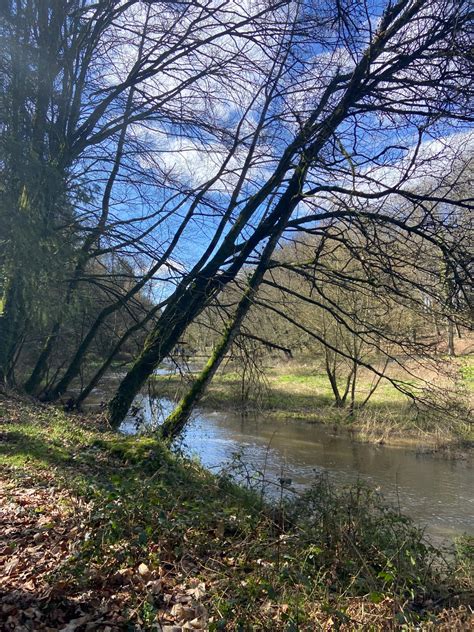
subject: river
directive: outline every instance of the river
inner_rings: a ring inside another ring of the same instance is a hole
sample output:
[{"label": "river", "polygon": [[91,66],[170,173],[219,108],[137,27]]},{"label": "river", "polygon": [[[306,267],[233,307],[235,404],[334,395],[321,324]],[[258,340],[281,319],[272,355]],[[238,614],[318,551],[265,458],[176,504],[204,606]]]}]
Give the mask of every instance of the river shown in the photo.
[{"label": "river", "polygon": [[[204,466],[216,471],[226,467],[236,453],[249,472],[263,472],[267,481],[277,484],[281,477],[292,479],[291,487],[296,491],[310,485],[315,476],[324,473],[336,484],[345,484],[360,480],[379,490],[386,499],[423,526],[432,538],[439,541],[447,541],[463,533],[474,535],[474,470],[472,459],[449,459],[421,453],[413,449],[368,444],[355,441],[345,432],[337,432],[324,426],[292,421],[287,423],[265,416],[244,418],[230,412],[198,410],[183,439],[183,448],[189,454],[198,457]],[[122,433],[133,434],[143,428],[151,428],[172,409],[172,402],[143,396],[140,403],[142,411],[137,418],[129,418],[121,427]]]}]

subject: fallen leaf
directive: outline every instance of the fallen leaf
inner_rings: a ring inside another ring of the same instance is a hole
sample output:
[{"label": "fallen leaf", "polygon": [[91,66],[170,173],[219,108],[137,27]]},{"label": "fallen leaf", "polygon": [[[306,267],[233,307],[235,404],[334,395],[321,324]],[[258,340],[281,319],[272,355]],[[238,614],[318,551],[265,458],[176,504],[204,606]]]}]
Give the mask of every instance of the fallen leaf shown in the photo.
[{"label": "fallen leaf", "polygon": [[191,588],[186,591],[187,594],[192,596],[193,597],[197,600],[201,599],[206,593],[206,588],[205,583],[201,582],[199,582],[195,587]]},{"label": "fallen leaf", "polygon": [[76,629],[80,626],[84,624],[90,619],[90,615],[87,615],[71,620],[67,625],[62,628],[60,628],[59,632],[75,632]]},{"label": "fallen leaf", "polygon": [[159,580],[155,580],[147,583],[146,587],[150,590],[151,593],[156,595],[157,594],[161,593],[162,589],[162,582]]}]

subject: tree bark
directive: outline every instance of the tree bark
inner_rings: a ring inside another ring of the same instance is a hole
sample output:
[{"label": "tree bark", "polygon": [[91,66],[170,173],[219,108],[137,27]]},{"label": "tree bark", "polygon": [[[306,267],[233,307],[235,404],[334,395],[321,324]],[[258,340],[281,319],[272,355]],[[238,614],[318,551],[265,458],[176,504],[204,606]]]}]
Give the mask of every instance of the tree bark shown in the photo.
[{"label": "tree bark", "polygon": [[448,354],[451,358],[455,356],[454,337],[454,325],[450,317],[448,320],[447,326],[448,348]]},{"label": "tree bark", "polygon": [[194,408],[199,402],[229,349],[238,333],[242,323],[253,303],[253,298],[259,287],[266,271],[271,257],[284,229],[281,221],[279,227],[268,241],[257,266],[239,303],[233,318],[225,327],[223,334],[202,372],[186,394],[180,401],[173,412],[167,417],[160,430],[163,439],[172,441],[182,432]]},{"label": "tree bark", "polygon": [[344,406],[344,402],[340,394],[337,382],[335,369],[331,368],[329,361],[328,355],[328,351],[326,349],[325,358],[325,363],[326,371],[335,399],[335,403],[336,407],[341,408]]},{"label": "tree bark", "polygon": [[8,384],[11,380],[11,368],[20,338],[19,333],[22,329],[21,325],[26,318],[23,296],[23,282],[21,276],[17,274],[10,282],[6,292],[4,301],[3,312],[0,318],[0,383]]},{"label": "tree bark", "polygon": [[[172,349],[188,325],[204,308],[210,299],[229,282],[233,280],[254,250],[263,239],[274,234],[277,225],[283,229],[301,198],[303,186],[309,165],[313,163],[329,139],[345,119],[349,111],[366,92],[373,89],[365,82],[371,63],[382,53],[387,42],[410,18],[412,13],[416,13],[416,6],[404,10],[406,4],[402,2],[387,10],[382,18],[377,32],[350,76],[337,75],[330,83],[318,104],[294,139],[286,148],[273,174],[253,197],[247,203],[223,241],[215,256],[194,281],[185,281],[191,285],[179,287],[174,298],[162,314],[154,330],[147,340],[142,353],[119,386],[115,395],[109,404],[109,420],[112,426],[118,427],[125,417],[134,398],[148,377]],[[237,242],[247,224],[264,202],[282,186],[290,170],[294,170],[285,190],[273,209],[244,243],[237,246]],[[327,115],[323,114],[336,90],[342,93]],[[222,267],[233,256],[233,264],[219,273]],[[299,164],[293,167],[296,158]]]}]

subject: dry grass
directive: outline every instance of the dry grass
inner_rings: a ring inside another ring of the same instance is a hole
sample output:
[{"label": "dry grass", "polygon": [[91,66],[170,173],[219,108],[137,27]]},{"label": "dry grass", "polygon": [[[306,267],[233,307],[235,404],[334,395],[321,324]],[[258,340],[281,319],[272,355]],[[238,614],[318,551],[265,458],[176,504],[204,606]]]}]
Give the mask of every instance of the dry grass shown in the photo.
[{"label": "dry grass", "polygon": [[[363,441],[404,445],[415,443],[434,448],[474,441],[473,426],[470,419],[474,393],[474,356],[467,355],[459,358],[418,359],[406,360],[403,368],[394,362],[389,366],[387,375],[401,383],[402,388],[412,391],[419,400],[416,404],[390,381],[382,380],[367,404],[351,416],[348,407],[337,409],[329,381],[318,358],[302,358],[287,362],[276,362],[264,367],[264,383],[260,385],[258,396],[242,401],[242,380],[231,362],[216,375],[203,401],[204,406],[220,409],[252,408],[275,419],[288,420],[292,419],[314,423],[337,424],[357,433]],[[155,394],[177,399],[183,395],[191,382],[193,375],[155,376]],[[361,403],[374,385],[374,376],[368,369],[360,368],[355,401]]]},{"label": "dry grass", "polygon": [[10,399],[0,399],[0,415],[3,433],[3,532],[0,607],[0,628],[7,631],[104,630],[111,632],[180,629],[190,629],[240,631],[389,630],[441,629],[468,630],[472,616],[464,592],[470,589],[464,574],[441,574],[432,564],[436,550],[423,542],[422,533],[408,520],[384,507],[378,496],[363,488],[338,493],[323,484],[297,505],[273,508],[263,505],[259,499],[224,479],[217,479],[193,463],[174,457],[153,438],[120,437],[100,427],[100,420],[67,415],[56,409]]}]

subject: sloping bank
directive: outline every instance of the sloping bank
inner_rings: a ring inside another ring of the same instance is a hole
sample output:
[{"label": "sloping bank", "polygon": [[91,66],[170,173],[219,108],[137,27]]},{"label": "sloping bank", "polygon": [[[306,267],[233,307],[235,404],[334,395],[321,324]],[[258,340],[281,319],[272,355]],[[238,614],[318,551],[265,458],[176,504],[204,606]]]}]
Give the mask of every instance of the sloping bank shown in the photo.
[{"label": "sloping bank", "polygon": [[255,496],[169,452],[152,438],[128,438],[109,432],[98,419],[69,416],[58,410],[0,396],[0,414],[2,426],[2,486],[3,528],[0,619],[2,630],[62,630],[66,632],[93,630],[301,630],[362,630],[419,629],[460,630],[471,627],[468,541],[460,542],[456,556],[445,562],[441,553],[423,541],[422,534],[408,519],[383,506],[378,496],[361,487],[335,491],[322,482],[296,502],[268,508]]}]

